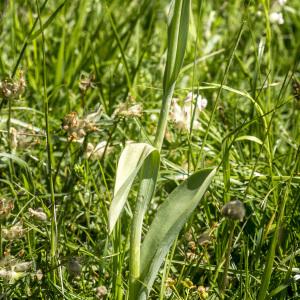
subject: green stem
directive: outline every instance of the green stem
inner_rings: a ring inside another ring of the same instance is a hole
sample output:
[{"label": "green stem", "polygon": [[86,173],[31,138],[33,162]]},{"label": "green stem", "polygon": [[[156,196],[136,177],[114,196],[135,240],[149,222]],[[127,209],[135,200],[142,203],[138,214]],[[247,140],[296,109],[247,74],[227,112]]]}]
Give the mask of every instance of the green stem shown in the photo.
[{"label": "green stem", "polygon": [[163,101],[161,109],[158,123],[158,127],[156,133],[154,144],[155,147],[159,149],[160,152],[162,146],[164,137],[166,130],[169,112],[175,86],[174,82],[169,89],[169,90],[164,93]]},{"label": "green stem", "polygon": [[[42,53],[43,75],[43,88],[44,110],[44,114],[46,134],[46,140],[47,162],[47,171],[49,190],[51,197],[51,210],[52,214],[51,223],[51,239],[50,254],[51,264],[53,268],[56,264],[57,242],[57,220],[56,213],[55,194],[53,181],[52,170],[52,150],[50,130],[49,121],[49,111],[47,91],[46,63],[45,54],[46,50],[45,49],[45,38],[43,28],[43,24],[41,20],[40,8],[37,0],[36,4],[38,12],[38,17],[41,30],[42,42]],[[56,272],[54,267],[52,275],[54,284],[56,283]],[[62,280],[61,285],[62,290],[64,292]]]},{"label": "green stem", "polygon": [[158,173],[158,169],[151,167],[159,164],[159,156],[149,156],[145,161],[141,171],[140,175],[142,179],[141,181],[138,195],[134,214],[131,227],[130,248],[130,269],[129,292],[129,299],[133,300],[137,300],[137,294],[139,286],[140,268],[140,254],[141,242],[143,219],[147,209],[148,205],[151,200],[153,196]]},{"label": "green stem", "polygon": [[228,283],[228,279],[227,276],[229,267],[231,250],[232,248],[233,237],[236,225],[235,223],[230,222],[230,234],[229,238],[228,243],[225,260],[224,270],[223,274],[222,283],[220,289],[222,300],[224,297],[224,293]]}]

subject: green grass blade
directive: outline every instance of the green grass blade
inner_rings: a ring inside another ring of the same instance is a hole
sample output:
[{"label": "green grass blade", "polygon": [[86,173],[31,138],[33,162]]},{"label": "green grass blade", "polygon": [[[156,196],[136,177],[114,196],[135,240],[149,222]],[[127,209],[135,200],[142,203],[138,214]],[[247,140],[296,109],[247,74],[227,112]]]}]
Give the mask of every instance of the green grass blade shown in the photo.
[{"label": "green grass blade", "polygon": [[138,299],[146,299],[149,292],[153,284],[158,271],[167,253],[173,242],[203,196],[212,180],[216,172],[216,169],[204,169],[195,173],[179,186],[170,194],[168,199],[160,206],[142,245],[141,254],[141,273],[140,277],[141,287],[139,292]]},{"label": "green grass blade", "polygon": [[[157,149],[148,144],[144,143],[131,143],[126,146],[121,155],[118,164],[116,175],[116,179],[114,191],[114,197],[111,204],[109,212],[109,229],[110,233],[111,233],[124,206],[131,187],[135,178],[143,165],[146,159],[151,155],[159,155]],[[158,165],[153,167],[158,168]]]},{"label": "green grass blade", "polygon": [[43,27],[38,30],[31,35],[29,39],[29,41],[32,41],[38,37],[54,20],[57,15],[61,10],[64,6],[66,2],[65,0],[62,4],[60,4],[50,17],[47,20],[43,25]]}]

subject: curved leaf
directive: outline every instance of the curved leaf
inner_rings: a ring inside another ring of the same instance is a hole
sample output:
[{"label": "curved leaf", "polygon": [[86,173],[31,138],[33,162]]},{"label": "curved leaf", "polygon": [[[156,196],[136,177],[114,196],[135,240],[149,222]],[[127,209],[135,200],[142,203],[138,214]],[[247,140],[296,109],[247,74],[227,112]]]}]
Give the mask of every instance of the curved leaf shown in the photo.
[{"label": "curved leaf", "polygon": [[[150,145],[145,143],[133,143],[126,145],[120,157],[118,164],[116,175],[116,180],[114,190],[114,196],[110,207],[109,214],[109,232],[111,233],[124,206],[128,196],[130,190],[134,180],[145,161],[148,157],[152,155],[159,158],[159,153],[157,149]],[[150,166],[150,168],[158,169],[159,164],[154,164],[156,165]],[[159,161],[159,159],[154,159],[154,161]]]},{"label": "curved leaf", "polygon": [[161,265],[173,242],[188,219],[202,198],[213,178],[216,172],[216,169],[204,169],[195,173],[180,185],[171,193],[166,201],[160,206],[147,234],[142,245],[141,254],[141,269],[140,282],[141,286],[139,291],[138,300],[146,299]]}]

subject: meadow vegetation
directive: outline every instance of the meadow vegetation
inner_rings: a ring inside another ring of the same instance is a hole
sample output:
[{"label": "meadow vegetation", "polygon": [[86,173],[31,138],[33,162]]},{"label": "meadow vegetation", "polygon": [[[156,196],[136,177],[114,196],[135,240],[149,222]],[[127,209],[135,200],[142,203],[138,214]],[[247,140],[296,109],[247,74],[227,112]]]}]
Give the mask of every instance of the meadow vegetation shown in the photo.
[{"label": "meadow vegetation", "polygon": [[2,0],[0,4],[0,299],[154,299],[300,299],[300,117],[300,0],[227,1],[191,0],[158,1],[26,0]]}]

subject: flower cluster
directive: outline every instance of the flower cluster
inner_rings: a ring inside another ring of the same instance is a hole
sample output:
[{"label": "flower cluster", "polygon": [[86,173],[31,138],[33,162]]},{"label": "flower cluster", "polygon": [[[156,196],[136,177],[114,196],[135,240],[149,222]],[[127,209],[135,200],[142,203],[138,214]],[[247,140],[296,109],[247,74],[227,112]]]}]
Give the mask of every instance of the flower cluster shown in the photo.
[{"label": "flower cluster", "polygon": [[[205,109],[207,105],[207,100],[200,95],[196,95],[190,92],[184,100],[182,107],[177,103],[178,99],[172,99],[172,104],[170,112],[170,118],[174,123],[176,128],[183,130],[188,130],[191,128],[196,129],[200,129],[200,124],[198,120],[199,113]],[[197,109],[193,113],[194,107],[195,104]],[[191,123],[193,119],[193,124]]]}]

